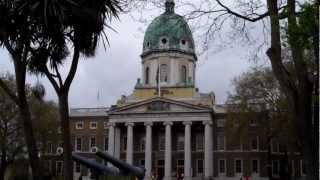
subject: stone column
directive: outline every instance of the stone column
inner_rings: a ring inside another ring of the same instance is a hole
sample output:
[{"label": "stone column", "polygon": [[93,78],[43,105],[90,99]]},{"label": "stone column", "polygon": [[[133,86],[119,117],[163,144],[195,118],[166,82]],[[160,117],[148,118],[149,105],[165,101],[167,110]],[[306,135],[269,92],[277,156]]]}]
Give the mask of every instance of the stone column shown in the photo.
[{"label": "stone column", "polygon": [[114,156],[115,144],[115,123],[110,123],[112,122],[108,123],[109,128],[108,143],[108,153],[113,156]]},{"label": "stone column", "polygon": [[146,170],[145,179],[147,180],[151,179],[152,163],[152,122],[147,122],[145,123],[146,129],[145,148],[145,166]]},{"label": "stone column", "polygon": [[115,146],[114,147],[114,157],[118,159],[120,159],[120,151],[121,135],[121,129],[119,127],[115,126],[115,135],[114,142]]},{"label": "stone column", "polygon": [[171,126],[174,124],[171,122],[164,122],[165,128],[165,171],[164,180],[171,180],[172,176],[172,148],[171,150],[172,145],[171,140],[172,142],[171,130]]},{"label": "stone column", "polygon": [[204,131],[205,139],[205,144],[204,161],[205,167],[204,169],[205,179],[211,179],[213,175],[213,145],[212,128],[212,121],[204,121],[203,123],[205,126],[205,133]]},{"label": "stone column", "polygon": [[126,162],[130,164],[134,163],[133,162],[133,129],[134,123],[126,123],[127,129],[127,139],[126,156]]},{"label": "stone column", "polygon": [[184,153],[184,180],[190,180],[192,179],[192,175],[191,158],[191,126],[192,122],[188,121],[182,123],[185,125],[185,136]]}]

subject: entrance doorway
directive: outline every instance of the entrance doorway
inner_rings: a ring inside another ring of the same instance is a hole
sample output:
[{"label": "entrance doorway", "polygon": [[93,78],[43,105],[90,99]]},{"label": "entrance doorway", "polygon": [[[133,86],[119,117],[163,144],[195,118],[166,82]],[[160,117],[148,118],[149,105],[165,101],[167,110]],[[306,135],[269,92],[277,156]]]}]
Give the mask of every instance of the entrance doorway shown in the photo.
[{"label": "entrance doorway", "polygon": [[156,176],[158,180],[162,180],[164,176],[164,160],[159,160],[157,161]]},{"label": "entrance doorway", "polygon": [[183,180],[184,178],[184,160],[182,159],[178,159],[177,162],[177,168],[176,166],[177,172],[176,170],[177,174],[177,179],[179,180]]}]

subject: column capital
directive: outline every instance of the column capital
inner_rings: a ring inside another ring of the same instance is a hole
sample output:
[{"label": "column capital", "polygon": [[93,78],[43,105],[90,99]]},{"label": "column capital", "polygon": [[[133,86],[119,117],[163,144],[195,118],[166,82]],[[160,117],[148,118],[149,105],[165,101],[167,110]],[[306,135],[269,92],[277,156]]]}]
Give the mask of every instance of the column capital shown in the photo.
[{"label": "column capital", "polygon": [[153,122],[144,122],[144,125],[147,126],[152,126],[153,124]]},{"label": "column capital", "polygon": [[165,121],[167,122],[163,122],[163,125],[168,126],[166,125],[172,126],[173,124],[173,122],[171,121]]},{"label": "column capital", "polygon": [[126,121],[125,126],[134,126],[134,123],[132,122],[127,122]]},{"label": "column capital", "polygon": [[205,125],[212,125],[214,123],[211,121],[203,121],[202,124]]},{"label": "column capital", "polygon": [[192,125],[192,121],[183,121],[183,124],[186,125]]}]

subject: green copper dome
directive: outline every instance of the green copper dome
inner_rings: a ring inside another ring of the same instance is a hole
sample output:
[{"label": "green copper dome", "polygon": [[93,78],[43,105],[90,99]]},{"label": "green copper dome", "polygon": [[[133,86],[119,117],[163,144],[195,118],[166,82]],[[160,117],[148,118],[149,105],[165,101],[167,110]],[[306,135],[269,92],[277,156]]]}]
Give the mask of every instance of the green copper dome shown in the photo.
[{"label": "green copper dome", "polygon": [[187,23],[183,17],[174,13],[174,1],[167,0],[165,6],[166,4],[166,11],[162,14],[153,20],[151,24],[147,28],[144,38],[143,47],[143,52],[142,56],[154,52],[177,51],[186,53],[194,55],[194,42],[191,31]]}]

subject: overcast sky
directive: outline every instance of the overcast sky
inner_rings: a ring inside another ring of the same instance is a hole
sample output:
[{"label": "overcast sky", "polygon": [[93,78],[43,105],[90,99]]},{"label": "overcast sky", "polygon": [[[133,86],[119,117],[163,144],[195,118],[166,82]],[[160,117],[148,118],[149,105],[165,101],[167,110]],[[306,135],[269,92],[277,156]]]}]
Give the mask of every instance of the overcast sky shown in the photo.
[{"label": "overcast sky", "polygon": [[[109,32],[110,47],[105,50],[101,44],[95,57],[88,59],[81,59],[76,76],[72,84],[69,97],[70,107],[86,107],[109,106],[115,103],[118,98],[122,95],[129,95],[132,91],[137,80],[141,75],[141,62],[140,55],[142,51],[142,45],[144,32],[147,27],[146,25],[134,20],[128,15],[120,15],[120,21],[114,20],[111,26],[118,32]],[[196,73],[196,85],[201,92],[207,92],[214,91],[217,103],[224,103],[227,96],[227,92],[232,90],[231,83],[231,79],[240,74],[248,69],[251,63],[247,60],[247,49],[236,45],[232,48],[226,48],[221,51],[209,51],[198,57]],[[46,98],[57,101],[55,93],[49,82],[44,78],[38,78],[28,75],[28,83],[34,83],[39,81],[45,85],[46,89]],[[0,72],[13,71],[13,67],[7,52],[3,49],[0,49]],[[150,17],[160,14],[155,11]],[[147,22],[148,25],[151,21],[152,17]],[[196,27],[192,27],[194,30]],[[99,92],[99,98],[97,98]]]}]

